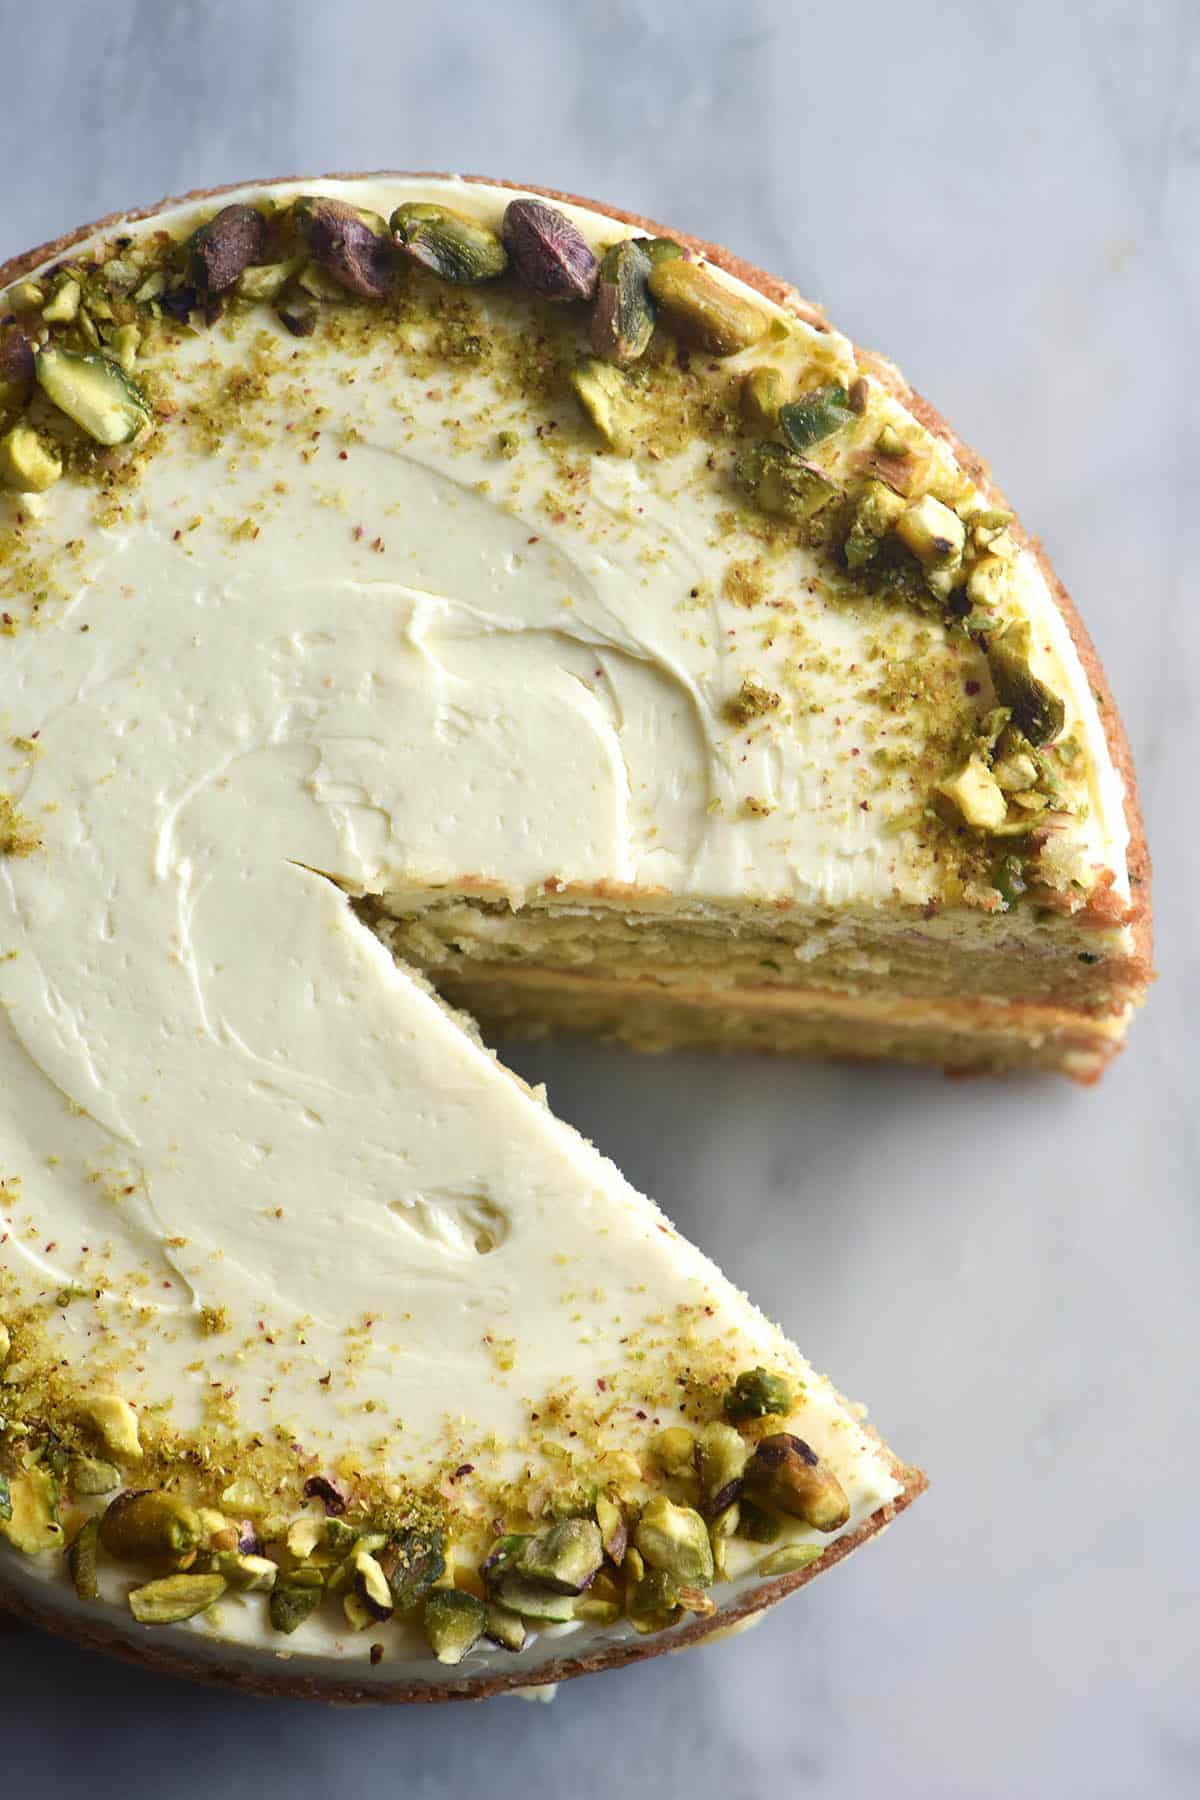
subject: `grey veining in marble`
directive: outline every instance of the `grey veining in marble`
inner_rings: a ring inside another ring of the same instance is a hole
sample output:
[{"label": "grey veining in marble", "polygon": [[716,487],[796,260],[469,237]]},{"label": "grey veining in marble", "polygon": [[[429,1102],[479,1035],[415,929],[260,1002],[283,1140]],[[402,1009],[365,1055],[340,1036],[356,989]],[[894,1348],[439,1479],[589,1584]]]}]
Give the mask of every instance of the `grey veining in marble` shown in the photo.
[{"label": "grey veining in marble", "polygon": [[1136,747],[1156,867],[1161,981],[1124,1057],[1095,1092],[1060,1083],[950,1084],[931,1074],[526,1048],[513,1060],[769,1308],[932,1476],[931,1494],[894,1531],[739,1641],[565,1688],[555,1703],[354,1714],[222,1697],[130,1671],[30,1633],[0,1636],[3,1789],[15,1793],[347,1800],[385,1795],[717,1796],[987,1800],[1178,1800],[1200,1793],[1200,1565],[1195,1550],[1200,1254],[1200,956],[1196,926],[1200,871],[1200,433],[1195,402],[1200,281],[1200,9],[1193,0],[842,1],[466,0],[441,8],[375,0],[280,5],[231,0],[61,0],[52,8],[0,0],[1,254],[118,207],[241,176],[378,166],[471,168],[597,195],[729,244],[820,298],[860,341],[884,347],[986,453],[1085,609]]}]

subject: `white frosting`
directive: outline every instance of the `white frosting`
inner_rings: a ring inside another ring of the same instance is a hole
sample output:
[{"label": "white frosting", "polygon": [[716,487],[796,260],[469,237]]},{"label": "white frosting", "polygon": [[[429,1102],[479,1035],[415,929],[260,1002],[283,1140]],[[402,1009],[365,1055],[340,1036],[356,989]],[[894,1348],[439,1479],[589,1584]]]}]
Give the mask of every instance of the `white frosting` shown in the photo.
[{"label": "white frosting", "polygon": [[[0,1175],[10,1182],[0,1260],[25,1298],[66,1287],[103,1257],[102,1299],[76,1299],[55,1327],[76,1367],[120,1360],[128,1397],[191,1429],[219,1383],[246,1431],[287,1427],[309,1448],[372,1447],[384,1431],[394,1472],[418,1472],[454,1435],[496,1434],[495,1468],[517,1465],[530,1399],[564,1379],[588,1394],[623,1363],[618,1338],[673,1335],[673,1308],[712,1308],[696,1334],[736,1342],[740,1362],[781,1361],[808,1381],[803,1433],[835,1466],[854,1503],[850,1530],[899,1490],[883,1454],[767,1322],[601,1157],[499,1067],[376,942],[345,895],[483,881],[516,899],[548,880],[658,887],[695,906],[784,898],[836,908],[924,898],[921,873],[880,805],[862,809],[863,769],[849,751],[867,704],[845,688],[863,622],[795,594],[830,666],[807,677],[814,710],[791,707],[791,731],[733,731],[720,710],[747,677],[789,693],[795,645],[722,597],[721,575],[741,542],[713,529],[714,502],[684,454],[653,465],[595,456],[588,485],[560,515],[544,501],[557,470],[529,431],[511,463],[494,450],[506,409],[482,375],[421,384],[382,345],[366,366],[334,350],[296,344],[263,312],[289,358],[275,456],[205,454],[181,423],[168,420],[124,521],[95,530],[90,492],[66,480],[39,501],[19,500],[40,553],[83,538],[83,556],[58,555],[67,594],[4,646],[3,737],[37,735],[38,755],[0,754],[0,778],[44,843],[0,870]],[[1125,882],[1122,793],[1075,648],[1029,557],[1024,592],[1046,660],[1096,771],[1083,852]],[[401,199],[443,196],[495,223],[511,195],[479,186],[383,180],[303,184],[388,214]],[[175,378],[179,416],[218,362],[236,364],[245,339],[219,329],[184,341]],[[363,1642],[315,1620],[287,1643],[292,1654],[363,1659]],[[277,1650],[255,1596],[222,1603],[222,1635]],[[774,355],[804,359],[816,335],[794,321]],[[199,1307],[228,1307],[231,1333],[201,1337]],[[611,220],[572,214],[595,244],[620,234]],[[604,1426],[614,1447],[632,1434],[628,1414]],[[413,1646],[415,1678],[446,1674]],[[748,795],[776,808],[769,820],[746,815]]]}]

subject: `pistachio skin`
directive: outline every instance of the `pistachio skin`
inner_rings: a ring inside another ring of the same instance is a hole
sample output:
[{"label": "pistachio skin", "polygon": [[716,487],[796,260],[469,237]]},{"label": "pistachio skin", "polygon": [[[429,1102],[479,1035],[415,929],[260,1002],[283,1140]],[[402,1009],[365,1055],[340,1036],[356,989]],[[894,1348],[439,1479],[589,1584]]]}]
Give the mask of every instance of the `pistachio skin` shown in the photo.
[{"label": "pistachio skin", "polygon": [[35,369],[34,348],[30,340],[18,326],[11,325],[0,328],[0,406],[17,408],[23,406],[31,397],[35,383]]},{"label": "pistachio skin", "polygon": [[541,200],[520,198],[509,203],[504,214],[501,236],[517,279],[529,292],[549,300],[590,300],[600,274],[598,262],[580,232],[560,210]]},{"label": "pistachio skin", "polygon": [[138,1561],[185,1556],[196,1549],[201,1540],[201,1525],[197,1511],[179,1496],[166,1490],[127,1490],[112,1500],[101,1519],[99,1529],[100,1541],[109,1554],[122,1561]]},{"label": "pistachio skin", "polygon": [[391,216],[390,227],[401,249],[412,259],[442,279],[458,284],[476,285],[498,278],[508,267],[508,255],[499,237],[470,216],[441,205],[412,202],[399,206]]},{"label": "pistachio skin", "polygon": [[828,1533],[839,1530],[849,1521],[851,1505],[840,1483],[803,1440],[786,1432],[761,1439],[745,1473],[745,1488],[753,1498],[788,1516],[798,1518],[817,1530]]},{"label": "pistachio skin", "polygon": [[623,240],[608,249],[601,261],[589,324],[589,340],[596,355],[621,367],[631,366],[645,353],[654,331],[655,309],[650,296],[648,283],[652,264],[637,240]]},{"label": "pistachio skin", "polygon": [[191,273],[196,285],[209,294],[224,293],[234,286],[246,268],[261,260],[266,247],[267,231],[265,219],[256,209],[246,204],[235,203],[222,208],[212,219],[193,234],[190,244]]}]

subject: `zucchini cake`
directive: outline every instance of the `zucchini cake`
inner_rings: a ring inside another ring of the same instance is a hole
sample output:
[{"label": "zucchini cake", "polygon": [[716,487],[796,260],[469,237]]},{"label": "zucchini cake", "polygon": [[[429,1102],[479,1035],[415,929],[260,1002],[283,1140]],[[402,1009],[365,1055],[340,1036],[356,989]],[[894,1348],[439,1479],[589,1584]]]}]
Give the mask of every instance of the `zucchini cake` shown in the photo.
[{"label": "zucchini cake", "polygon": [[384,176],[277,183],[194,197],[88,228],[0,270],[0,656],[0,1589],[7,1604],[121,1653],[238,1684],[347,1698],[446,1699],[535,1684],[705,1638],[772,1603],[884,1526],[922,1487],[791,1345],[599,1155],[495,1060],[457,1005],[493,1024],[932,1060],[954,1068],[1053,1067],[1090,1079],[1116,1047],[1149,975],[1145,855],[1122,735],[1100,671],[1063,594],[976,462],[884,363],[857,351],[789,290],[713,249],[565,197],[455,178]]}]

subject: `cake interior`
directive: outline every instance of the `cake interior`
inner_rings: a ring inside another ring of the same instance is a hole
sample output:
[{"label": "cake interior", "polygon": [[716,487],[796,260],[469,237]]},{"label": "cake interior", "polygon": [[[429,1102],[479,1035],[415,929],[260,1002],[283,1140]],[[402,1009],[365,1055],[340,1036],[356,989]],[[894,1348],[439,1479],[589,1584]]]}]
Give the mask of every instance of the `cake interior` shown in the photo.
[{"label": "cake interior", "polygon": [[447,998],[479,1019],[486,1033],[522,1035],[580,1031],[648,1050],[694,1045],[847,1057],[932,1061],[954,1070],[1057,1069],[1084,1081],[1095,1077],[1118,1044],[1138,992],[1137,967],[1103,931],[1086,934],[1070,919],[1043,918],[1034,939],[1003,914],[986,920],[987,936],[952,919],[925,920],[864,909],[692,906],[591,894],[535,896],[522,904],[463,891],[384,895],[359,901],[360,912],[400,959],[422,970]]}]

